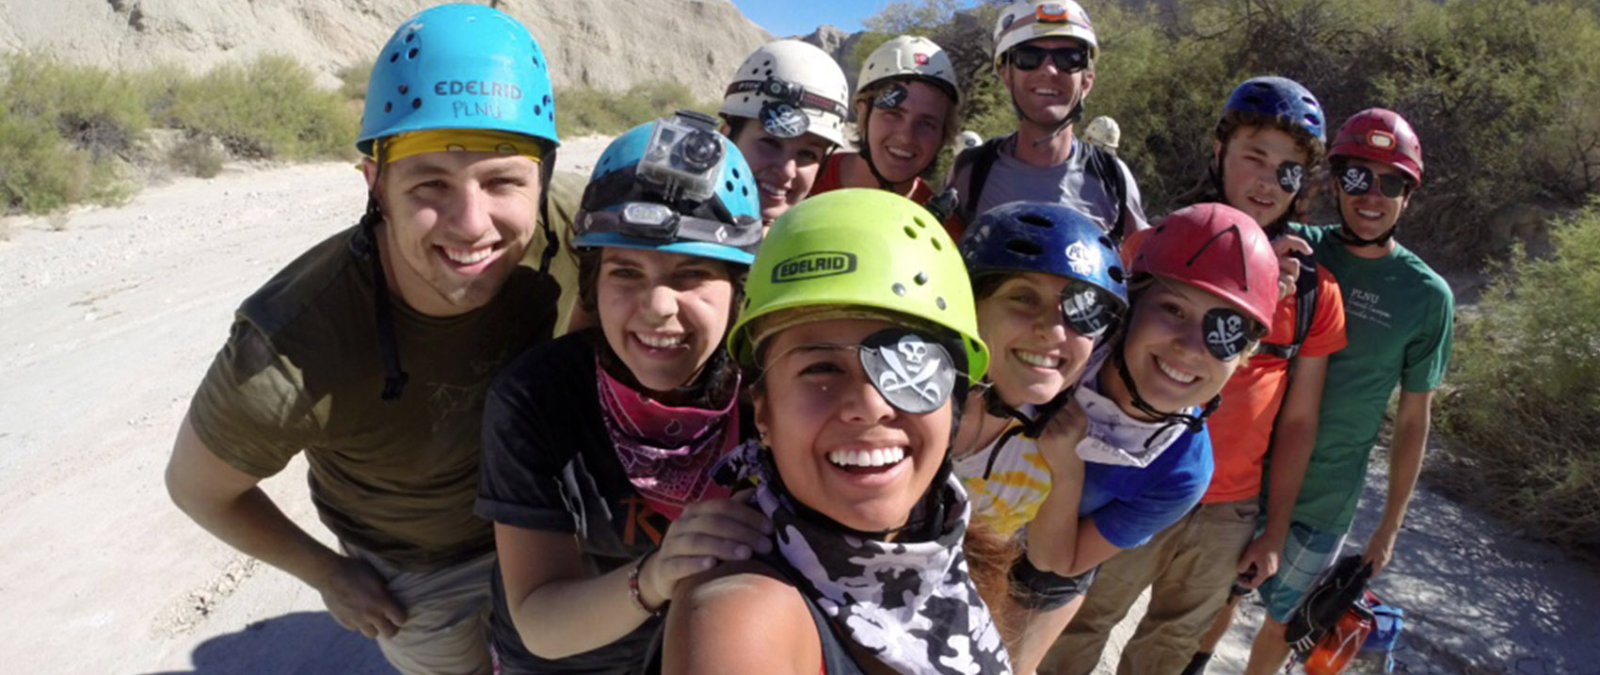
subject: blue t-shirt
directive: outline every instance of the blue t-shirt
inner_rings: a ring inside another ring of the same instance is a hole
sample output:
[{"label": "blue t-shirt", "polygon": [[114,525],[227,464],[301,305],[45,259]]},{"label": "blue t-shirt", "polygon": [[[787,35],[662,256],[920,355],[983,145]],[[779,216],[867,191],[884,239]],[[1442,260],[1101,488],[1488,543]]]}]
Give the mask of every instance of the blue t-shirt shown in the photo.
[{"label": "blue t-shirt", "polygon": [[1086,462],[1080,510],[1082,516],[1091,517],[1101,534],[1113,545],[1125,550],[1144,545],[1155,535],[1178,521],[1198,503],[1209,485],[1214,469],[1211,444],[1208,431],[1203,427],[1199,432],[1185,431],[1158,457],[1145,468]]}]

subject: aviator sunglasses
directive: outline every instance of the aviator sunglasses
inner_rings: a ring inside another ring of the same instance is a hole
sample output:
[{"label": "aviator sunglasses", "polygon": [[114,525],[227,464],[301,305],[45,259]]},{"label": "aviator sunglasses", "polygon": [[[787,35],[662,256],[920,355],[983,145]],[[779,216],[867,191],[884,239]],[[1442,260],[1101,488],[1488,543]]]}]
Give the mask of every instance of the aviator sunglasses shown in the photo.
[{"label": "aviator sunglasses", "polygon": [[1071,73],[1083,70],[1088,67],[1089,59],[1088,50],[1081,47],[1068,47],[1046,48],[1030,45],[1020,45],[1010,50],[1008,57],[1009,62],[1018,69],[1024,71],[1033,71],[1043,65],[1046,55],[1052,59],[1057,70],[1064,73]]}]

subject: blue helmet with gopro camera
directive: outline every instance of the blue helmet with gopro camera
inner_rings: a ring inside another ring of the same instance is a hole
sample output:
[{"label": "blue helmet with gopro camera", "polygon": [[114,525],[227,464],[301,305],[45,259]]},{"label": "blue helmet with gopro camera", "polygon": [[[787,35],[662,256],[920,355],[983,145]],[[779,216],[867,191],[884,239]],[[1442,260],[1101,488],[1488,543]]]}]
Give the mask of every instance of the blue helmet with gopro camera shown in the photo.
[{"label": "blue helmet with gopro camera", "polygon": [[643,124],[620,135],[602,153],[583,197],[574,243],[584,248],[617,247],[651,250],[716,259],[744,265],[751,264],[763,234],[757,188],[751,169],[738,148],[718,132],[715,118],[691,111],[679,111],[673,117]]}]

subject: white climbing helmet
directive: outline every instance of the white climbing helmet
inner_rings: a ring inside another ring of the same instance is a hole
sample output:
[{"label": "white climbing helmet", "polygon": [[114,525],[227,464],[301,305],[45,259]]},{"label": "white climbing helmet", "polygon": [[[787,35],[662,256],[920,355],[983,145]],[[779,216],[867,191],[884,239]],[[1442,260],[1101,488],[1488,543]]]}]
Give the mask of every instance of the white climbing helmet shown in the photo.
[{"label": "white climbing helmet", "polygon": [[1092,120],[1087,126],[1083,134],[1083,138],[1090,143],[1108,150],[1116,150],[1120,141],[1120,127],[1114,119],[1108,116],[1099,116]]},{"label": "white climbing helmet", "polygon": [[844,126],[847,115],[848,85],[844,74],[832,57],[815,46],[798,40],[788,39],[766,43],[748,57],[731,79],[719,112],[724,117],[748,118],[758,121],[768,133],[783,138],[795,138],[809,132],[838,145],[845,143]]},{"label": "white climbing helmet", "polygon": [[1098,43],[1090,17],[1078,3],[1071,0],[1025,0],[1009,5],[1000,13],[993,36],[996,47],[993,55],[996,68],[1000,66],[1004,55],[1013,47],[1032,40],[1051,37],[1063,37],[1079,40],[1087,45],[1091,59],[1097,59],[1099,54]]},{"label": "white climbing helmet", "polygon": [[926,38],[915,36],[899,36],[884,43],[874,50],[864,61],[857,80],[857,92],[865,90],[874,83],[889,78],[907,76],[923,78],[941,86],[955,101],[960,102],[961,91],[952,60],[940,46]]},{"label": "white climbing helmet", "polygon": [[983,138],[975,131],[967,130],[960,133],[957,139],[958,147],[963,150],[977,147],[983,143]]}]

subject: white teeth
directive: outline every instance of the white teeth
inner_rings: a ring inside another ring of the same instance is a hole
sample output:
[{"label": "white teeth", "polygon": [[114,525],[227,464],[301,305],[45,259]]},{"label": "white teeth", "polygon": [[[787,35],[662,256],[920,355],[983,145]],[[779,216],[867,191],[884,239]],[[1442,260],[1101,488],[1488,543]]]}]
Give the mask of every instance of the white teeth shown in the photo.
[{"label": "white teeth", "polygon": [[895,465],[905,458],[905,449],[901,447],[889,447],[864,450],[839,450],[828,453],[827,457],[830,462],[838,466],[847,467],[853,466],[866,467],[877,467]]},{"label": "white teeth", "polygon": [[914,157],[912,153],[893,148],[888,148],[887,151],[892,156],[901,159],[910,159]]},{"label": "white teeth", "polygon": [[684,341],[684,334],[662,336],[654,335],[635,334],[641,342],[650,347],[661,349],[679,347]]},{"label": "white teeth", "polygon": [[1275,205],[1275,202],[1273,202],[1253,197],[1251,197],[1250,200],[1255,203],[1261,205],[1265,207],[1271,207]]},{"label": "white teeth", "polygon": [[1162,372],[1172,379],[1184,384],[1191,383],[1197,379],[1197,375],[1185,373],[1177,370],[1168,365],[1160,358],[1154,359]]},{"label": "white teeth", "polygon": [[469,250],[448,248],[442,248],[448,258],[457,263],[464,264],[474,264],[482,261],[488,258],[493,252],[493,247],[485,247],[485,248]]},{"label": "white teeth", "polygon": [[1032,366],[1044,368],[1055,369],[1060,367],[1061,360],[1058,358],[1017,350],[1012,353],[1021,361]]},{"label": "white teeth", "polygon": [[765,193],[774,197],[781,198],[786,197],[787,189],[777,187],[765,182],[759,182],[758,186],[761,192]]},{"label": "white teeth", "polygon": [[1371,219],[1376,219],[1380,218],[1382,214],[1380,212],[1357,209],[1357,213],[1363,217]]}]

